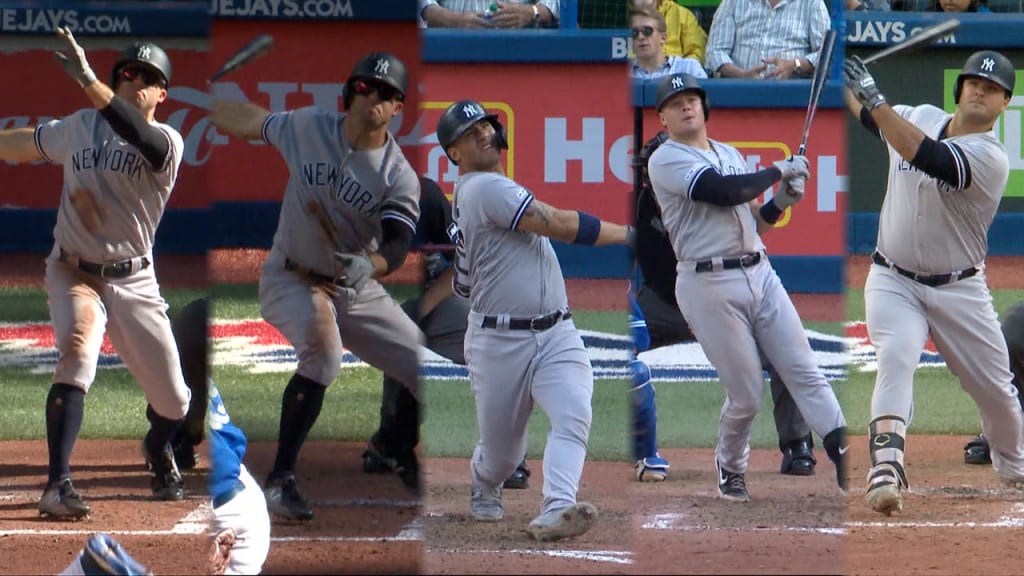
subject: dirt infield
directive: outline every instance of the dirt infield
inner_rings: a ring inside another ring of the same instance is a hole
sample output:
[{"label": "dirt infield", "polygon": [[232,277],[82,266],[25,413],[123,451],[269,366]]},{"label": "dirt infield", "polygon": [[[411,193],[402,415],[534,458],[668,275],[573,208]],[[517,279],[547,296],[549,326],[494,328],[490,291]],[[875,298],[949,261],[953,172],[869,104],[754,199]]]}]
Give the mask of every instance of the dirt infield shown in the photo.
[{"label": "dirt infield", "polygon": [[820,453],[817,475],[809,477],[785,476],[777,473],[781,454],[776,450],[752,450],[746,481],[752,500],[748,503],[733,503],[718,498],[714,449],[667,449],[660,452],[672,464],[669,479],[662,483],[632,483],[630,487],[634,511],[633,542],[638,574],[796,574],[843,573],[841,524],[843,520],[844,498],[836,485],[834,468]]},{"label": "dirt infield", "polygon": [[485,573],[492,574],[620,574],[632,572],[628,530],[631,520],[630,500],[626,487],[630,471],[629,465],[621,462],[586,462],[578,500],[592,502],[599,510],[599,522],[590,532],[578,538],[554,543],[536,543],[525,533],[524,528],[539,513],[542,496],[543,472],[540,461],[527,461],[532,471],[527,490],[505,490],[503,496],[505,519],[498,523],[481,523],[473,520],[469,511],[470,485],[469,461],[462,459],[430,459],[426,461],[428,491],[424,511],[426,518],[424,529],[426,547],[423,559],[423,574]]},{"label": "dirt infield", "polygon": [[[39,518],[36,507],[46,476],[46,446],[44,441],[7,442],[0,444],[4,469],[0,482],[0,557],[5,558],[0,573],[59,573],[72,560],[90,534],[103,531],[115,535],[135,558],[159,574],[205,574],[206,568],[208,501],[203,470],[185,475],[187,495],[183,502],[150,502],[148,476],[143,467],[137,441],[77,441],[72,466],[76,488],[93,508],[92,517],[81,522],[58,522]],[[305,445],[299,463],[298,482],[317,515],[307,524],[273,524],[271,549],[265,567],[264,574],[367,574],[374,573],[409,574],[418,573],[421,545],[414,521],[420,512],[419,501],[413,498],[396,477],[366,476],[361,469],[361,445],[313,441]],[[245,461],[259,481],[272,464],[274,444],[251,444]]]},{"label": "dirt infield", "polygon": [[964,436],[928,436],[910,435],[907,440],[906,463],[910,492],[904,495],[904,511],[889,517],[873,512],[864,501],[866,473],[869,468],[867,438],[863,436],[851,438],[851,487],[846,520],[849,535],[846,540],[847,562],[850,574],[892,574],[895,569],[901,576],[951,574],[1019,574],[1024,557],[1020,542],[1024,541],[1024,493],[1001,486],[990,466],[963,464],[963,445],[971,438]]}]

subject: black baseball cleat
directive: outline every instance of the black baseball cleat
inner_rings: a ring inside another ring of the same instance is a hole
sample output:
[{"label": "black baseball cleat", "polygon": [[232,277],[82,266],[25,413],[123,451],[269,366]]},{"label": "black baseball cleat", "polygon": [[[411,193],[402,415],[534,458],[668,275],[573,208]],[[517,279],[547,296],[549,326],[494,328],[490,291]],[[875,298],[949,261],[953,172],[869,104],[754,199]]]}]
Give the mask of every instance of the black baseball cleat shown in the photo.
[{"label": "black baseball cleat", "polygon": [[373,437],[367,442],[367,447],[362,455],[363,461],[363,469],[364,473],[373,474],[380,474],[394,472],[398,466],[397,460],[386,455],[383,447],[377,444]]},{"label": "black baseball cleat", "polygon": [[745,482],[745,475],[741,473],[732,472],[724,468],[716,460],[716,467],[718,475],[718,491],[721,498],[729,501],[740,502],[750,502],[750,497]]},{"label": "black baseball cleat", "polygon": [[798,476],[810,476],[815,474],[815,467],[817,462],[813,454],[813,450],[810,442],[804,439],[791,442],[783,450],[783,456],[779,471],[783,474]]},{"label": "black baseball cleat", "polygon": [[529,478],[531,475],[531,471],[528,467],[524,458],[523,460],[517,467],[515,471],[504,481],[503,488],[508,489],[527,489],[529,485]]},{"label": "black baseball cleat", "polygon": [[979,434],[964,446],[964,463],[969,464],[986,465],[992,463],[991,459],[990,448],[987,438],[982,434]]},{"label": "black baseball cleat", "polygon": [[173,445],[173,453],[175,461],[178,467],[179,471],[184,471],[193,470],[199,467],[201,461],[199,452],[194,444],[188,441],[184,441]]},{"label": "black baseball cleat", "polygon": [[264,491],[268,510],[273,514],[282,518],[290,520],[307,521],[313,519],[313,511],[299,492],[296,485],[294,474],[289,474],[282,477],[276,477],[268,478],[264,486]]},{"label": "black baseball cleat", "polygon": [[184,484],[172,450],[169,444],[165,446],[164,450],[155,457],[150,455],[143,441],[142,448],[142,453],[151,477],[150,485],[154,499],[165,501],[179,501],[184,499]]},{"label": "black baseball cleat", "polygon": [[61,520],[80,520],[88,517],[91,512],[91,507],[83,501],[73,486],[70,478],[65,478],[60,481],[48,484],[38,504],[38,510],[41,516]]}]

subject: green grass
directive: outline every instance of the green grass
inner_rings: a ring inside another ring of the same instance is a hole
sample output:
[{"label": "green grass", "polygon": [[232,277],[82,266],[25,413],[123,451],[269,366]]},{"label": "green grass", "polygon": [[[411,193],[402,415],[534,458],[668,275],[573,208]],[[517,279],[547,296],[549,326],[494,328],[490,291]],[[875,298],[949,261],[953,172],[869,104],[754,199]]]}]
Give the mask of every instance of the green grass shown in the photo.
[{"label": "green grass", "polygon": [[[323,412],[308,437],[312,440],[364,441],[378,425],[382,372],[369,367],[346,368],[326,393]],[[277,440],[281,395],[290,373],[250,374],[240,367],[215,366],[212,372],[231,415],[253,441]],[[142,438],[147,429],[144,394],[125,369],[100,370],[88,396],[81,438]],[[467,381],[426,381],[428,406],[423,435],[425,448],[430,455],[449,456],[468,454],[477,440],[475,412]],[[51,381],[51,374],[30,374],[27,369],[0,368],[0,405],[8,407],[0,424],[0,439],[45,439],[44,401]],[[599,381],[595,383],[594,410],[590,457],[604,460],[626,458],[626,383],[622,381]],[[257,285],[226,284],[213,286],[210,292],[214,299],[213,317],[224,319],[258,318]],[[1,291],[0,316],[16,321],[49,321],[45,292],[38,288]],[[628,332],[624,312],[574,311],[575,322],[582,329],[624,334]],[[549,423],[538,408],[530,425],[530,456],[539,456]],[[163,289],[172,316],[188,302],[203,295],[204,291]],[[415,294],[416,286],[388,285],[389,290],[399,301]]]}]

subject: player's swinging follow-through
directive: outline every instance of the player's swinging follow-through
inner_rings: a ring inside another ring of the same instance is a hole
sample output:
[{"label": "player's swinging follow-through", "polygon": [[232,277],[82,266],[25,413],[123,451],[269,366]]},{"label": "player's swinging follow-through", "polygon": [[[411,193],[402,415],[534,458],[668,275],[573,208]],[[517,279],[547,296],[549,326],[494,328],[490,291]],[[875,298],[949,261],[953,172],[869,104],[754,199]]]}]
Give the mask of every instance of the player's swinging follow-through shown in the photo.
[{"label": "player's swinging follow-through", "polygon": [[[707,95],[693,76],[671,75],[659,84],[656,95],[659,116],[670,136],[650,157],[647,171],[662,212],[664,226],[672,241],[677,261],[676,300],[682,312],[726,389],[726,400],[722,408],[716,451],[719,493],[725,499],[744,502],[750,500],[744,477],[749,460],[751,427],[760,408],[765,386],[758,348],[781,375],[812,430],[823,438],[824,449],[836,466],[839,486],[845,488],[845,420],[834,392],[815,363],[804,328],[794,306],[771,265],[759,234],[771,229],[785,209],[801,200],[809,173],[807,159],[799,155],[752,174],[738,149],[708,137],[706,124],[709,114]],[[781,183],[771,200],[760,206],[756,199],[780,179]]]},{"label": "player's swinging follow-through", "polygon": [[507,145],[504,126],[476,101],[464,100],[451,105],[442,115],[437,126],[438,141],[461,172],[453,196],[454,226],[449,230],[456,247],[452,290],[471,301],[465,348],[480,435],[471,463],[471,514],[476,521],[493,522],[503,520],[502,485],[525,454],[528,422],[535,401],[552,422],[543,457],[543,500],[540,513],[526,528],[529,535],[542,542],[580,535],[590,529],[598,517],[595,506],[576,500],[585,460],[592,415],[593,373],[583,341],[572,320],[560,265],[548,238],[588,245],[627,244],[633,235],[628,227],[604,222],[584,212],[560,210],[542,203],[528,190],[505,176],[500,153]]},{"label": "player's swinging follow-through", "polygon": [[867,330],[877,353],[878,365],[869,429],[870,469],[867,481],[867,502],[873,510],[888,515],[903,508],[902,492],[909,487],[904,461],[906,434],[913,412],[913,376],[929,334],[949,368],[978,406],[995,473],[1004,483],[1024,490],[1024,424],[1007,348],[985,278],[984,263],[988,246],[987,235],[1008,180],[1009,162],[1006,151],[993,132],[993,125],[1010,103],[1015,83],[1015,68],[1005,55],[987,50],[974,53],[966,60],[954,87],[955,111],[951,114],[931,105],[889,105],[863,62],[855,56],[844,63],[847,106],[866,128],[886,143],[890,158],[887,189],[879,219],[878,238],[864,290]]}]

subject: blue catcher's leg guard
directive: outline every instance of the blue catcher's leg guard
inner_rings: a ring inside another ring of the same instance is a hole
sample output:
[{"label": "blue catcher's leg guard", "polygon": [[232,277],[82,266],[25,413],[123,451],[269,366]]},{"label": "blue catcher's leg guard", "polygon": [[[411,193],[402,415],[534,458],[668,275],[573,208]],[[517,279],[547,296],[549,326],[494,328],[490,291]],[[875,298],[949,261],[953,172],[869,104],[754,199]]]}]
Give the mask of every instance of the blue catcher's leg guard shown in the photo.
[{"label": "blue catcher's leg guard", "polygon": [[651,382],[650,368],[642,361],[634,358],[629,365],[632,378],[630,392],[632,409],[633,437],[632,447],[637,481],[655,482],[664,480],[667,476],[669,466],[668,462],[660,457],[657,450],[657,420],[655,400],[655,390]]}]

